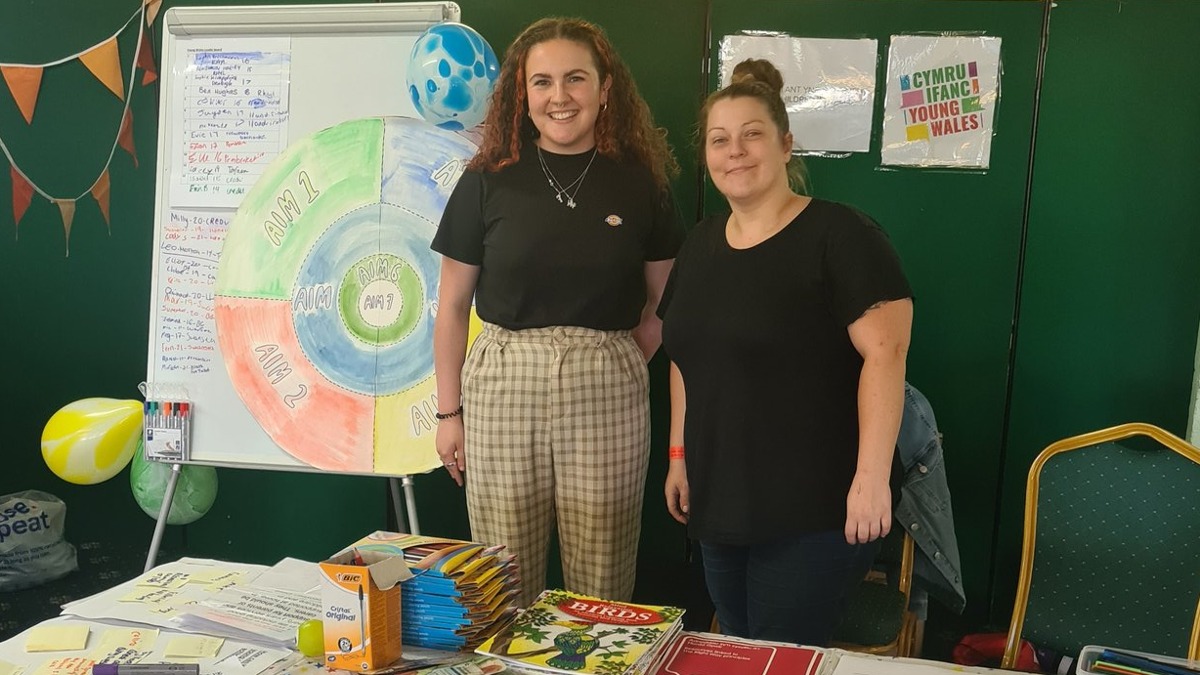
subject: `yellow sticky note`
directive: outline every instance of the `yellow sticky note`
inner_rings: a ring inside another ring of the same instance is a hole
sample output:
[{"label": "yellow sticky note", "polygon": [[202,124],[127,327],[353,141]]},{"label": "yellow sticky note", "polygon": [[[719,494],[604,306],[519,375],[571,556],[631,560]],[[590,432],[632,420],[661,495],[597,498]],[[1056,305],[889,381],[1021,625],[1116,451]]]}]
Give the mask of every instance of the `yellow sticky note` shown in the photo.
[{"label": "yellow sticky note", "polygon": [[186,573],[178,572],[151,572],[138,580],[137,586],[149,586],[170,589],[175,589],[183,586],[189,581],[190,575]]},{"label": "yellow sticky note", "polygon": [[30,652],[80,650],[85,648],[90,630],[89,626],[82,624],[52,624],[32,628],[26,640],[25,651]]},{"label": "yellow sticky note", "polygon": [[8,662],[0,660],[0,675],[19,675],[23,672],[24,668]]},{"label": "yellow sticky note", "polygon": [[151,650],[160,632],[156,629],[130,628],[128,629],[110,629],[101,634],[98,648],[125,647],[132,649]]},{"label": "yellow sticky note", "polygon": [[174,638],[167,644],[164,655],[168,658],[210,658],[216,656],[224,642],[223,638],[203,636],[180,636]]},{"label": "yellow sticky note", "polygon": [[179,592],[162,588],[148,587],[146,588],[137,588],[132,592],[120,598],[119,602],[135,602],[145,604],[157,604],[166,602],[171,600],[177,596]]}]

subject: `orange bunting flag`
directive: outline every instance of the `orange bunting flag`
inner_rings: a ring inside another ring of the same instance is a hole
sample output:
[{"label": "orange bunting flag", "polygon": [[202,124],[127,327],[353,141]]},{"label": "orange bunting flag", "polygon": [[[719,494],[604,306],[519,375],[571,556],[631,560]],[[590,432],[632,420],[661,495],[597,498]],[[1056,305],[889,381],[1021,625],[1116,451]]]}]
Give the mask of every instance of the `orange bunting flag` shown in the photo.
[{"label": "orange bunting flag", "polygon": [[80,61],[87,67],[89,71],[120,99],[124,101],[124,88],[117,42],[115,36],[79,56]]},{"label": "orange bunting flag", "polygon": [[34,191],[33,187],[20,171],[18,171],[15,166],[10,165],[10,169],[13,192],[13,204],[14,224],[18,226],[26,211],[30,205]]},{"label": "orange bunting flag", "polygon": [[2,66],[0,70],[20,110],[27,122],[31,124],[41,83],[43,69],[39,67],[11,66]]},{"label": "orange bunting flag", "polygon": [[74,199],[55,199],[54,202],[58,207],[62,217],[65,235],[66,255],[69,256],[69,239],[76,207],[76,203]]},{"label": "orange bunting flag", "polygon": [[110,175],[107,167],[90,190],[92,197],[96,200],[111,235],[110,208]]},{"label": "orange bunting flag", "polygon": [[153,23],[161,7],[162,0],[144,0],[144,4],[146,8],[146,25],[150,27]]},{"label": "orange bunting flag", "polygon": [[158,77],[151,40],[147,31],[143,31],[136,61],[136,66],[144,70],[142,81],[143,86],[147,85],[155,81]]},{"label": "orange bunting flag", "polygon": [[122,121],[118,137],[118,142],[120,146],[130,154],[133,160],[134,167],[138,168],[138,161],[132,133],[132,114],[131,109],[126,108]]}]

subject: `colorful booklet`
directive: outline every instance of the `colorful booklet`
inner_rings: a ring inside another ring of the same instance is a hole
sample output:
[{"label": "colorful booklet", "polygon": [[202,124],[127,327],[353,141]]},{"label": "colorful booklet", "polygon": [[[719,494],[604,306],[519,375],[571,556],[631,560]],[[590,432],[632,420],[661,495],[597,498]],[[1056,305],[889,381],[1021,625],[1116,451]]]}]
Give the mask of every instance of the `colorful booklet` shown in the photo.
[{"label": "colorful booklet", "polygon": [[640,675],[648,673],[666,646],[681,631],[683,610],[675,607],[613,602],[560,590],[543,592],[531,606],[477,649],[475,653],[498,658],[521,670],[572,675]]},{"label": "colorful booklet", "polygon": [[755,641],[729,636],[701,633],[683,633],[670,646],[652,675],[705,675],[715,673],[726,675],[816,675],[824,658],[824,650],[790,644]]},{"label": "colorful booklet", "polygon": [[401,584],[401,610],[402,640],[405,645],[454,650],[471,650],[516,613],[515,600],[521,583],[515,558],[501,547],[452,539],[378,531],[356,542],[346,549],[403,557],[414,576]]}]

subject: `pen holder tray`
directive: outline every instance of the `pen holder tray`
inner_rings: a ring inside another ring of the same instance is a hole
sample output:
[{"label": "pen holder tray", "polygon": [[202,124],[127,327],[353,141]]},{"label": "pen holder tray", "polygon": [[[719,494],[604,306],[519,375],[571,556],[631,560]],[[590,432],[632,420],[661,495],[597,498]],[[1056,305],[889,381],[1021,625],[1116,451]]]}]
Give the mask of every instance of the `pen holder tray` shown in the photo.
[{"label": "pen holder tray", "polygon": [[1082,675],[1102,675],[1093,670],[1093,666],[1104,650],[1112,650],[1161,662],[1167,664],[1171,664],[1192,669],[1200,669],[1200,662],[1188,660],[1184,658],[1175,657],[1108,646],[1092,645],[1086,645],[1080,651],[1077,664],[1077,674]]}]

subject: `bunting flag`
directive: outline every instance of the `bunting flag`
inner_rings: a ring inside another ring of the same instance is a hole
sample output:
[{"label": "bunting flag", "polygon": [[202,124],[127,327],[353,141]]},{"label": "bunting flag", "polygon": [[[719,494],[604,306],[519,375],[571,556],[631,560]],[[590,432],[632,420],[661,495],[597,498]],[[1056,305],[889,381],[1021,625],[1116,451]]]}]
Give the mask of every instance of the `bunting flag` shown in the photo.
[{"label": "bunting flag", "polygon": [[10,91],[26,121],[31,124],[41,83],[43,67],[11,66],[0,66],[0,72],[8,85]]},{"label": "bunting flag", "polygon": [[96,200],[111,235],[110,209],[110,175],[108,169],[106,168],[92,187],[90,191],[92,197]]},{"label": "bunting flag", "polygon": [[87,67],[89,71],[120,99],[124,101],[124,87],[117,41],[115,36],[79,56],[79,60]]},{"label": "bunting flag", "polygon": [[20,221],[31,203],[34,191],[33,187],[29,182],[15,167],[10,165],[10,169],[13,192],[13,206],[14,222],[15,226],[19,226]]},{"label": "bunting flag", "polygon": [[161,7],[162,0],[145,0],[145,6],[146,10],[145,14],[147,27],[152,26],[155,19]]},{"label": "bunting flag", "polygon": [[58,207],[62,217],[65,235],[66,255],[69,256],[69,240],[71,229],[76,207],[76,201],[73,199],[55,199],[54,202]]},{"label": "bunting flag", "polygon": [[118,136],[118,142],[122,148],[128,152],[132,158],[135,170],[138,166],[138,160],[132,134],[132,114],[131,109],[126,108],[122,121]]},{"label": "bunting flag", "polygon": [[[124,108],[116,141],[131,156],[135,168],[139,165],[132,130],[132,115],[125,89],[118,39],[131,25],[139,28],[138,45],[130,71],[130,94],[136,82],[136,69],[142,69],[143,86],[156,81],[159,76],[150,31],[141,25],[151,26],[162,5],[162,0],[139,0],[136,10],[113,36],[80,53],[41,64],[7,63],[0,61],[0,74],[27,123],[32,124],[45,69],[77,60],[122,102]],[[12,207],[15,234],[19,235],[19,225],[32,203],[34,194],[41,195],[59,208],[67,244],[66,253],[69,257],[69,241],[78,200],[90,195],[96,202],[111,235],[111,178],[109,170],[112,159],[111,151],[99,175],[86,191],[71,198],[60,198],[45,191],[25,172],[11,154],[4,140],[0,138],[0,154],[9,160],[12,189]]]},{"label": "bunting flag", "polygon": [[144,70],[142,81],[143,86],[148,85],[156,80],[158,76],[153,53],[151,40],[148,31],[143,31],[136,61],[136,66]]}]

